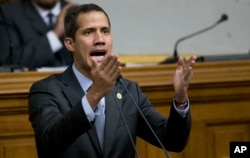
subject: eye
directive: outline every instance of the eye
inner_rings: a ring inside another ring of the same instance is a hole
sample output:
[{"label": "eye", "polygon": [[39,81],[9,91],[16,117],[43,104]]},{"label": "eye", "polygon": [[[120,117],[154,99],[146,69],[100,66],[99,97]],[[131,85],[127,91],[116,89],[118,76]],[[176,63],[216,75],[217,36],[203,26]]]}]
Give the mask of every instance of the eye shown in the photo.
[{"label": "eye", "polygon": [[110,29],[109,28],[105,28],[101,31],[105,34],[109,34],[110,33]]},{"label": "eye", "polygon": [[93,33],[93,29],[87,29],[85,30],[84,30],[83,34],[85,35],[89,35]]},{"label": "eye", "polygon": [[86,35],[90,35],[91,33],[91,31],[86,31],[82,34]]}]

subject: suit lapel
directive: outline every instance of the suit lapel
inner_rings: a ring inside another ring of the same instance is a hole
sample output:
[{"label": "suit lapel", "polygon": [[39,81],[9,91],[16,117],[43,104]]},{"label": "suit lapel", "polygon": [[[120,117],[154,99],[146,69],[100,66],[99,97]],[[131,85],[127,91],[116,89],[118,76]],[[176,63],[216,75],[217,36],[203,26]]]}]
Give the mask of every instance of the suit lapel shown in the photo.
[{"label": "suit lapel", "polygon": [[[72,67],[73,66],[69,66],[69,67],[62,75],[62,81],[65,86],[64,90],[63,88],[63,94],[64,92],[65,96],[72,106],[76,105],[81,99],[84,95],[85,95],[83,90],[82,90],[80,85],[78,81],[73,72]],[[101,147],[99,143],[99,142],[96,130],[94,124],[93,126],[87,133],[91,140],[93,144],[97,150],[100,155],[102,154]]]},{"label": "suit lapel", "polygon": [[[112,92],[107,95],[105,99],[105,113],[106,121],[105,119],[104,142],[103,157],[108,157],[109,153],[112,149],[116,131],[121,116],[120,112],[118,108],[122,108],[122,96],[123,88],[118,82]],[[76,105],[81,99],[84,94],[83,89],[82,91],[81,87],[74,74],[71,66],[69,66],[69,67],[62,75],[62,79],[61,77],[62,83],[66,86],[63,90],[63,92],[68,100],[72,106]],[[87,132],[93,144],[99,153],[100,154],[102,153],[97,134],[95,127],[93,125],[93,128],[92,128]]]},{"label": "suit lapel", "polygon": [[[95,126],[93,124],[93,127],[87,132],[89,137],[90,137],[91,140],[94,145],[94,146],[97,150],[99,155],[102,155],[103,155],[103,154],[99,141],[96,130]],[[99,156],[101,157],[103,156]]]},{"label": "suit lapel", "polygon": [[[117,86],[116,85],[112,92],[108,95],[106,96],[106,100],[105,107],[106,105],[105,114],[106,119],[105,122],[105,130],[104,135],[105,133],[104,140],[104,157],[107,157],[109,152],[112,150],[114,138],[120,117],[120,112],[118,108],[121,108],[122,104],[122,92],[121,87]],[[117,85],[119,85],[118,83]]]},{"label": "suit lapel", "polygon": [[32,4],[31,1],[24,1],[24,7],[23,5],[24,12],[26,15],[28,22],[29,20],[30,25],[34,27],[35,29],[41,33],[43,33],[48,31],[48,29],[45,23],[42,18],[39,14],[35,8]]},{"label": "suit lapel", "polygon": [[85,95],[78,81],[73,72],[72,67],[73,66],[69,66],[69,67],[62,75],[61,81],[65,86],[64,90],[63,88],[63,94],[64,92],[65,96],[72,106],[76,105],[81,99],[83,95],[84,96]]}]

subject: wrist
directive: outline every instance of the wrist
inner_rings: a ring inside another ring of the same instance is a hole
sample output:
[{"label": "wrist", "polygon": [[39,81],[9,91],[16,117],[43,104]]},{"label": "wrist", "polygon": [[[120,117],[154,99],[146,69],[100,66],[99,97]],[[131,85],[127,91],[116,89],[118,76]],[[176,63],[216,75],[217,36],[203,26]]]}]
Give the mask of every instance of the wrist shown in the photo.
[{"label": "wrist", "polygon": [[182,110],[186,109],[188,105],[188,101],[187,100],[183,102],[178,102],[175,98],[174,101],[176,108],[179,108],[177,109]]},{"label": "wrist", "polygon": [[188,101],[188,97],[187,93],[179,94],[181,93],[176,93],[174,94],[174,98],[177,102],[182,103],[184,103]]}]

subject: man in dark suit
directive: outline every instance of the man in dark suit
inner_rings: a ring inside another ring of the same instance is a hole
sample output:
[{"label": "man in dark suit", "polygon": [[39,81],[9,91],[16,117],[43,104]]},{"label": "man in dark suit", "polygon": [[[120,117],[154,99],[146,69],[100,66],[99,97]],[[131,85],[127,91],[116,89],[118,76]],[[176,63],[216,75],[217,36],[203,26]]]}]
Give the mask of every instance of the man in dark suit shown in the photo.
[{"label": "man in dark suit", "polygon": [[[71,64],[72,60],[71,52],[70,54],[64,46],[63,42],[64,36],[64,25],[63,23],[65,15],[68,9],[75,5],[72,3],[68,3],[63,0],[17,0],[12,3],[1,6],[2,12],[4,16],[0,14],[0,44],[1,42],[0,51],[0,65],[10,65],[8,64],[23,66],[30,68],[36,68],[44,66],[58,66],[67,65]],[[7,26],[10,33],[13,48],[12,55],[10,55],[9,46],[10,48],[9,38],[7,33],[6,26]],[[53,27],[49,29],[49,17],[47,17],[47,13],[52,13],[51,20]]]},{"label": "man in dark suit", "polygon": [[[188,85],[192,76],[192,67],[195,62],[196,57],[192,55],[186,63],[182,57],[179,58],[178,66],[174,75],[174,84],[175,94],[171,108],[169,117],[166,118],[156,111],[146,96],[141,90],[137,83],[121,78],[120,73],[120,63],[117,55],[112,54],[112,39],[110,22],[108,16],[104,10],[95,4],[84,4],[73,9],[65,16],[65,44],[68,50],[72,53],[74,62],[63,73],[53,75],[33,84],[30,90],[29,97],[29,118],[34,129],[38,154],[40,158],[126,158],[131,158],[135,157],[136,151],[133,145],[137,136],[158,147],[162,147],[155,137],[138,110],[135,105],[129,94],[131,95],[148,122],[159,138],[165,149],[170,151],[179,152],[183,150],[187,144],[191,126],[191,118],[189,108],[189,102],[187,93]],[[131,138],[128,133],[127,128],[130,130]],[[100,129],[103,125],[104,129]]]}]

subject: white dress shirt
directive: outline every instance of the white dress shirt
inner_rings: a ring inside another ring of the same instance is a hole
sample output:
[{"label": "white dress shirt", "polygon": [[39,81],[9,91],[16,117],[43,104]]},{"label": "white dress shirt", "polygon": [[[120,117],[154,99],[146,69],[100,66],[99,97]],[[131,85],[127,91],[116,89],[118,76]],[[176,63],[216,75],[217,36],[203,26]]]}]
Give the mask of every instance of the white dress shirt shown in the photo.
[{"label": "white dress shirt", "polygon": [[[45,24],[47,24],[48,26],[49,20],[47,16],[50,11],[54,16],[53,21],[55,24],[56,18],[59,14],[61,10],[61,5],[60,1],[58,1],[55,6],[51,10],[47,10],[40,7],[40,6],[33,2],[34,7],[35,7],[42,18],[44,20]],[[46,35],[48,39],[52,52],[55,53],[62,48],[63,48],[63,45],[60,40],[55,34],[53,31],[54,30],[49,30],[51,31],[48,31]]]}]

